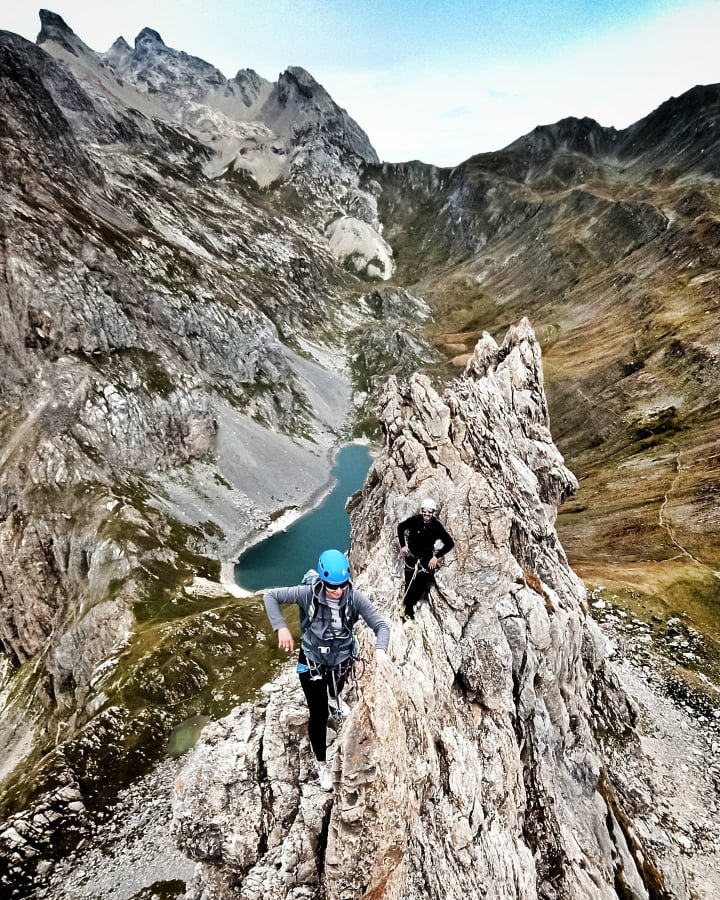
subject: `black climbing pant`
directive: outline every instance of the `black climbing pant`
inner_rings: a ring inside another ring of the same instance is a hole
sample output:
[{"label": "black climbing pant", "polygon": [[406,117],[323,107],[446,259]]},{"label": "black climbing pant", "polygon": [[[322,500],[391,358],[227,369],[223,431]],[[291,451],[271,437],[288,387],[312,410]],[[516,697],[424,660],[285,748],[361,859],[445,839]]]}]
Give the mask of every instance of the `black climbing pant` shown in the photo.
[{"label": "black climbing pant", "polygon": [[416,566],[417,560],[413,557],[406,557],[404,573],[405,579],[405,589],[403,597],[404,614],[408,618],[414,618],[415,608],[420,601],[427,596],[430,587],[433,581],[433,574],[425,569],[421,564]]},{"label": "black climbing pant", "polygon": [[298,659],[299,679],[307,701],[309,711],[308,734],[312,748],[316,758],[320,762],[326,762],[326,732],[329,709],[328,704],[328,695],[338,698],[347,678],[347,673],[341,676],[336,673],[333,684],[333,676],[331,671],[321,667],[315,670],[311,667],[306,671],[300,670],[308,665],[307,658],[301,649]]}]

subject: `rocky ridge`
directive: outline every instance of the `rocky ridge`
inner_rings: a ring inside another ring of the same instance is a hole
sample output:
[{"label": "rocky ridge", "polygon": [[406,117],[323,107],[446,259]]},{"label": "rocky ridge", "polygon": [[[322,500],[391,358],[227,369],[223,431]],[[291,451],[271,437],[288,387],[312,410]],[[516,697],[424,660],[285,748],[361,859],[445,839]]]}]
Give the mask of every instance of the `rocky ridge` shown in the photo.
[{"label": "rocky ridge", "polygon": [[[708,725],[708,707],[697,704],[691,695],[676,692],[677,680],[658,670],[657,660],[648,644],[637,644],[637,634],[623,641],[622,629],[610,639],[616,644],[612,668],[640,709],[642,755],[627,757],[623,745],[602,744],[608,759],[621,773],[633,792],[660,798],[651,804],[682,858],[697,897],[713,897],[717,892],[717,853],[714,841],[718,802],[717,777],[705,763],[720,739],[720,724]],[[171,799],[183,759],[169,762],[120,794],[117,805],[95,824],[94,839],[67,855],[39,885],[37,895],[41,900],[58,897],[91,898],[101,895],[104,900],[127,900],[128,895],[144,897],[148,893],[170,900],[184,892],[184,884],[191,881],[195,864],[170,843]],[[719,706],[709,716],[711,722],[720,717]],[[289,690],[293,689],[294,679],[289,680]]]},{"label": "rocky ridge", "polygon": [[374,194],[357,188],[360,165],[379,162],[366,134],[354,121],[304,69],[294,66],[282,73],[276,83],[267,82],[251,70],[243,70],[230,80],[209,63],[166,46],[158,32],[146,27],[138,35],[133,49],[121,38],[103,55],[89,49],[59,16],[42,9],[38,45],[67,64],[88,91],[104,106],[136,109],[151,118],[178,125],[208,149],[203,171],[211,178],[245,174],[261,187],[286,180],[300,190],[305,210],[325,232],[337,258],[371,277],[388,278],[393,270],[392,249],[383,239]]},{"label": "rocky ridge", "polygon": [[720,85],[704,85],[671,99],[626,130],[607,129],[593,120],[571,118],[538,127],[500,151],[481,154],[450,170],[417,163],[368,167],[364,176],[376,185],[379,212],[398,267],[396,279],[426,299],[434,314],[428,330],[445,358],[443,373],[463,369],[481,332],[503,333],[509,323],[528,315],[543,345],[549,403],[554,413],[555,440],[580,480],[579,494],[560,514],[560,536],[579,573],[588,581],[651,600],[659,616],[690,614],[699,628],[713,637],[715,657],[720,658],[720,639],[714,607],[720,570],[717,461],[720,438],[718,362],[718,182]]},{"label": "rocky ridge", "polygon": [[[637,709],[625,696],[606,658],[606,642],[588,614],[585,590],[568,565],[553,526],[557,508],[577,487],[550,437],[538,343],[525,320],[498,347],[487,334],[477,346],[463,375],[440,397],[422,374],[401,385],[391,378],[379,412],[386,444],[351,507],[355,580],[385,612],[391,624],[395,675],[388,680],[366,670],[357,701],[336,740],[334,794],[325,797],[313,782],[301,694],[290,671],[265,689],[266,698],[207,728],[178,781],[173,824],[179,843],[199,864],[188,897],[443,897],[691,897],[691,890],[676,848],[646,804],[607,765],[600,742],[613,736],[635,760],[643,760],[636,732]],[[395,556],[394,524],[428,492],[438,497],[457,546],[437,576],[437,588],[414,622],[402,624],[397,614],[400,587]]]}]

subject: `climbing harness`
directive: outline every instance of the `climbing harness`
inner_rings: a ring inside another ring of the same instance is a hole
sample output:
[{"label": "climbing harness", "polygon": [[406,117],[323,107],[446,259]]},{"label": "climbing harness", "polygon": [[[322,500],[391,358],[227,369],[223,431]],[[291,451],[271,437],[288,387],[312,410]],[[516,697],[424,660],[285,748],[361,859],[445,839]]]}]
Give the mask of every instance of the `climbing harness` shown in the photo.
[{"label": "climbing harness", "polygon": [[332,686],[330,696],[337,701],[336,706],[332,711],[334,717],[338,724],[342,722],[344,718],[338,685],[340,681],[345,681],[346,685],[350,685],[355,688],[356,701],[360,699],[358,682],[363,677],[367,661],[357,653],[357,644],[355,644],[352,656],[333,667],[325,666],[310,659],[305,663],[298,663],[297,668],[298,673],[310,672],[310,681],[322,680],[329,676]]},{"label": "climbing harness", "polygon": [[314,681],[322,679],[324,675],[329,674],[334,678],[347,678],[350,674],[355,663],[356,656],[352,656],[333,667],[328,667],[318,663],[308,658],[307,661],[307,669],[310,673],[310,680]]},{"label": "climbing harness", "polygon": [[[359,645],[350,623],[353,617],[353,596],[351,591],[346,602],[339,609],[342,622],[347,634],[348,646],[344,646],[346,638],[342,637],[343,647],[337,648],[337,641],[329,641],[325,635],[323,641],[316,632],[313,639],[313,624],[321,624],[318,618],[319,608],[313,589],[306,611],[307,619],[305,626],[301,645],[306,657],[306,663],[298,663],[297,669],[299,673],[309,672],[311,681],[328,680],[332,698],[337,702],[331,713],[339,725],[343,720],[342,703],[339,696],[338,683],[344,682],[355,687],[356,699],[360,699],[358,683],[364,674],[366,662],[359,654]],[[337,551],[327,551],[320,556],[319,567],[322,573],[339,577],[349,575],[347,557]],[[315,570],[311,569],[303,575],[302,584],[315,586],[321,575]],[[311,658],[309,654],[315,654],[327,658],[327,663],[319,662]],[[337,663],[332,659],[340,653],[350,653]]]}]

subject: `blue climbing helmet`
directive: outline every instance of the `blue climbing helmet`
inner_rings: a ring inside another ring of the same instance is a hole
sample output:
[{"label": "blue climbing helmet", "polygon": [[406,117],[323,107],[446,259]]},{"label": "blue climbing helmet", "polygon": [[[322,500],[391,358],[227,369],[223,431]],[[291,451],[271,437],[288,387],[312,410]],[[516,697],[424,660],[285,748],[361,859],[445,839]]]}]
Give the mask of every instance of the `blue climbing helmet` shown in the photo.
[{"label": "blue climbing helmet", "polygon": [[321,580],[325,583],[332,586],[337,586],[342,585],[349,581],[351,577],[350,566],[347,556],[339,550],[333,549],[329,549],[321,552],[318,563],[318,573]]}]

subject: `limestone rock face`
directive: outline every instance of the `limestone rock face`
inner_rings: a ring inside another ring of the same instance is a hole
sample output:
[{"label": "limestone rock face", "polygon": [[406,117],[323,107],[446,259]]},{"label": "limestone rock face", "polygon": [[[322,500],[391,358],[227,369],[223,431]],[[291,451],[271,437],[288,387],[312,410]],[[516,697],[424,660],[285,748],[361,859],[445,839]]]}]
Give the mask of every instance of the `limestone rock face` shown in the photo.
[{"label": "limestone rock face", "polygon": [[[0,217],[0,687],[3,708],[0,720],[0,892],[23,891],[40,876],[40,854],[62,854],[56,832],[78,841],[80,812],[55,795],[65,784],[79,784],[89,807],[120,769],[111,756],[126,730],[140,735],[133,747],[159,755],[181,705],[206,685],[209,673],[193,660],[180,679],[162,680],[162,635],[154,646],[156,679],[134,669],[145,665],[133,642],[138,619],[173,607],[197,576],[219,578],[221,568],[280,506],[301,507],[329,478],[328,453],[345,424],[350,390],[342,345],[350,308],[363,285],[350,288],[323,232],[326,222],[345,213],[340,199],[357,184],[358,168],[376,157],[366,138],[304,70],[293,70],[282,80],[282,105],[270,85],[248,71],[229,83],[213,66],[167,47],[152,28],[139,33],[134,49],[119,39],[105,58],[84,44],[59,16],[43,11],[38,46],[7,32],[0,33],[0,161],[3,189]],[[37,802],[58,808],[41,848],[34,843]],[[355,188],[351,203],[372,218],[373,197]],[[232,167],[234,157],[255,159],[253,172]],[[195,644],[214,639],[212,628],[200,627]],[[260,192],[257,184],[278,180],[273,191]],[[6,836],[24,834],[23,850]],[[150,714],[143,693],[153,683]],[[274,474],[282,468],[285,476],[280,491]],[[135,702],[143,725],[136,728]]]},{"label": "limestone rock face", "polygon": [[[422,374],[402,386],[390,378],[379,410],[386,442],[361,491],[350,503],[353,530],[352,561],[358,586],[367,591],[389,620],[395,673],[387,680],[367,666],[349,716],[335,741],[333,796],[321,795],[313,780],[302,697],[293,672],[288,670],[256,705],[244,707],[206,731],[183,773],[175,802],[174,828],[179,844],[199,863],[190,898],[353,898],[541,898],[689,897],[680,863],[668,853],[666,837],[605,764],[598,736],[612,732],[636,755],[635,713],[605,661],[604,639],[586,615],[584,586],[570,569],[553,527],[557,507],[577,486],[550,437],[539,346],[526,319],[511,330],[500,348],[487,334],[478,344],[464,374],[441,397]],[[430,494],[457,544],[436,575],[436,587],[411,623],[398,620],[402,582],[394,527]],[[369,632],[363,632],[362,656],[371,659]]]},{"label": "limestone rock face", "polygon": [[364,221],[344,215],[330,224],[325,232],[334,255],[348,268],[367,277],[385,280],[390,278],[393,271],[392,250],[377,231]]}]

